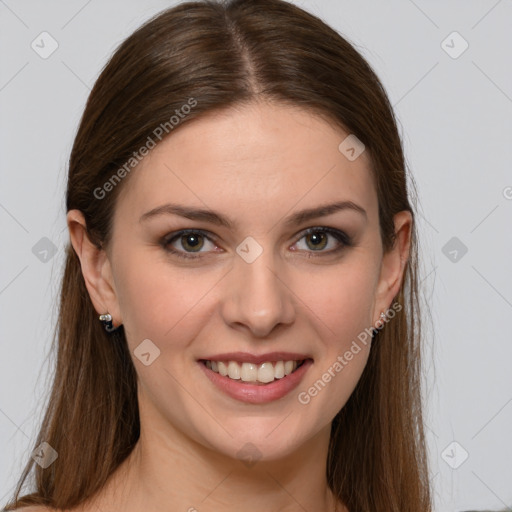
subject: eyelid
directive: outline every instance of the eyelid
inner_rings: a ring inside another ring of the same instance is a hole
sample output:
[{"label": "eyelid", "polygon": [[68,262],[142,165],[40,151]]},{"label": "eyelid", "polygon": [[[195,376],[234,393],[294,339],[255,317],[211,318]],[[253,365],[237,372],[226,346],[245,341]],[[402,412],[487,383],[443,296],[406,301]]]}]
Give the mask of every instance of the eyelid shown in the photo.
[{"label": "eyelid", "polygon": [[[183,229],[169,234],[163,237],[161,244],[165,249],[172,253],[192,255],[195,254],[199,254],[202,252],[194,253],[188,253],[185,251],[180,251],[168,249],[168,246],[174,241],[187,234],[193,233],[194,234],[200,234],[214,244],[217,245],[216,241],[217,237],[212,233],[206,230],[189,228],[187,229]],[[189,257],[194,258],[194,256],[186,256]]]},{"label": "eyelid", "polygon": [[[328,251],[305,251],[316,256],[329,255],[335,254],[348,247],[353,245],[352,237],[342,230],[325,226],[313,226],[302,230],[295,236],[297,237],[293,245],[309,234],[319,232],[328,234],[337,240],[340,245],[336,248]],[[169,246],[172,242],[189,233],[200,234],[206,238],[211,242],[217,245],[217,236],[207,230],[201,229],[187,228],[169,234],[163,237],[161,244],[164,249],[168,252],[176,255],[185,259],[197,259],[201,258],[200,254],[207,254],[213,251],[188,252],[169,248]]]},{"label": "eyelid", "polygon": [[[353,238],[344,231],[340,229],[327,227],[328,226],[313,226],[315,227],[307,228],[300,232],[300,236],[295,243],[296,243],[305,236],[311,233],[315,233],[320,232],[329,234],[336,239],[343,245],[348,247],[353,245]],[[332,250],[330,251],[325,251],[325,253],[333,252]]]}]

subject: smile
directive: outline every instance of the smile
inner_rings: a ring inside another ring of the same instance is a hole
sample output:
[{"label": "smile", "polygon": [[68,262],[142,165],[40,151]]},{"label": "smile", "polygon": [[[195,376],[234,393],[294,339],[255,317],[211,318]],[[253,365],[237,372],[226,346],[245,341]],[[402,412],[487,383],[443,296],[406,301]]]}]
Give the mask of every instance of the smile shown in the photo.
[{"label": "smile", "polygon": [[216,387],[231,397],[241,401],[256,404],[267,403],[282,398],[298,386],[308,369],[313,363],[313,359],[267,361],[260,363],[240,362],[232,360],[218,361],[203,359],[197,361],[208,378]]},{"label": "smile", "polygon": [[246,362],[242,363],[234,361],[213,361],[207,360],[203,362],[207,368],[225,377],[236,380],[258,384],[267,384],[291,374],[304,363],[305,360],[296,361],[294,360],[285,361],[265,362],[260,365]]}]

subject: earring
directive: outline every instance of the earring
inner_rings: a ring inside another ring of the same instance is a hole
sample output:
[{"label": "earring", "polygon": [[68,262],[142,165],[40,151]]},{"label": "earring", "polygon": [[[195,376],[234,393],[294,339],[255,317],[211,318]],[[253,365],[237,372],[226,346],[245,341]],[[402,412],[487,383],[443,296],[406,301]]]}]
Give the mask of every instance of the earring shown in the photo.
[{"label": "earring", "polygon": [[115,331],[118,327],[113,327],[112,316],[108,313],[99,316],[99,320],[104,324],[104,327],[107,332],[111,332]]},{"label": "earring", "polygon": [[376,328],[373,328],[373,334],[372,338],[375,338],[376,336],[379,332],[384,326],[384,321],[386,317],[385,313],[381,311],[380,315],[380,319],[382,319],[381,326]]}]

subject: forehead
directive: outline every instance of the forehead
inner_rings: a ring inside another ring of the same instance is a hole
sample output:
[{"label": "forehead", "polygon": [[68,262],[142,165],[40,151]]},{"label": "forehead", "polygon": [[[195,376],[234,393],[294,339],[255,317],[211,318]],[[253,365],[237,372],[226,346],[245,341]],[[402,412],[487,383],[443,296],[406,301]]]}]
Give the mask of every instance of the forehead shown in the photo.
[{"label": "forehead", "polygon": [[169,202],[177,202],[224,212],[230,217],[256,214],[260,217],[287,211],[296,204],[298,208],[313,207],[332,200],[351,200],[365,208],[370,216],[377,211],[376,195],[370,171],[370,160],[365,152],[351,162],[339,149],[340,144],[349,134],[318,116],[307,111],[285,105],[258,103],[208,114],[180,127],[155,147],[132,172],[119,197],[116,215],[136,222],[144,212]]}]

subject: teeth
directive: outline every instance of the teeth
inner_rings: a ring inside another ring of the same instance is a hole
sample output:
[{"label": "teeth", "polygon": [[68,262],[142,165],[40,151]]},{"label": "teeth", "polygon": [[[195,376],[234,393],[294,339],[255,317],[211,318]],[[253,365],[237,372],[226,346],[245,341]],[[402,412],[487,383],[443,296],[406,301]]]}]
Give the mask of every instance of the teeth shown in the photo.
[{"label": "teeth", "polygon": [[239,380],[241,371],[240,367],[236,362],[232,361],[230,361],[228,365],[228,374],[229,378],[236,380]]},{"label": "teeth", "polygon": [[226,364],[223,362],[218,362],[218,372],[223,376],[227,376],[228,374],[228,370]]},{"label": "teeth", "polygon": [[253,382],[257,380],[258,373],[258,369],[257,365],[249,363],[243,363],[241,366],[240,377],[241,375],[241,380],[247,382]]},{"label": "teeth", "polygon": [[275,370],[271,362],[261,364],[257,370],[257,379],[259,382],[268,383],[273,381],[275,377]]},{"label": "teeth", "polygon": [[276,379],[280,379],[290,374],[297,369],[298,365],[303,361],[289,361],[265,362],[259,365],[245,362],[241,363],[234,361],[223,362],[211,361],[204,362],[208,368],[223,376],[227,376],[234,380],[240,380],[244,382],[251,382],[268,383],[272,382]]},{"label": "teeth", "polygon": [[275,373],[275,378],[279,379],[284,377],[285,375],[284,362],[282,361],[278,361],[275,365],[274,371]]},{"label": "teeth", "polygon": [[291,373],[293,371],[294,367],[294,361],[286,361],[284,364],[284,371],[285,375],[287,375]]}]

